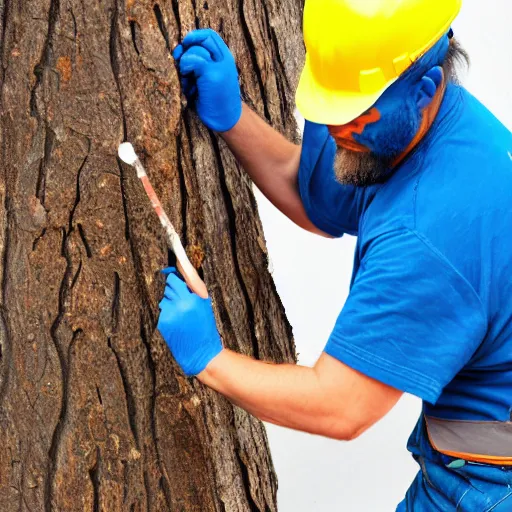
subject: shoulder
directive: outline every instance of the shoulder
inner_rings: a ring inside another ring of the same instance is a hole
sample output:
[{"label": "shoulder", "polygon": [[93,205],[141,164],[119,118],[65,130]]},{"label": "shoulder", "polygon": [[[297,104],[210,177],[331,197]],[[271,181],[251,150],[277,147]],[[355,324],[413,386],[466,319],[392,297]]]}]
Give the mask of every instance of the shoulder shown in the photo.
[{"label": "shoulder", "polygon": [[452,112],[448,112],[425,152],[421,172],[415,186],[414,207],[414,227],[420,231],[441,228],[445,229],[456,223],[466,224],[475,221],[483,215],[490,216],[508,207],[512,198],[512,135],[508,129],[472,95],[463,89],[459,89],[458,94],[459,99]]},{"label": "shoulder", "polygon": [[384,232],[405,228],[422,232],[428,238],[431,233],[448,230],[453,224],[464,225],[483,215],[508,209],[512,199],[512,136],[509,130],[483,105],[465,89],[454,86],[442,108],[437,120],[422,145],[400,167],[395,174],[366,201],[359,234],[371,239]]}]

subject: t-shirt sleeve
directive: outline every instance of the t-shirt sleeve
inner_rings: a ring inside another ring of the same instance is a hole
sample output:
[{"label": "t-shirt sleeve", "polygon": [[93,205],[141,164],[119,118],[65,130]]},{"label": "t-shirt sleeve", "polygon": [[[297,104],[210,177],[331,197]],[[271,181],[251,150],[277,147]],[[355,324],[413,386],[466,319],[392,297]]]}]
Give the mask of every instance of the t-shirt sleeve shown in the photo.
[{"label": "t-shirt sleeve", "polygon": [[340,184],[336,179],[333,165],[337,149],[334,140],[330,135],[326,126],[306,121],[304,130],[302,151],[298,177],[299,189],[302,201],[309,218],[319,229],[335,237],[340,237],[345,234],[357,235],[359,219],[362,209],[362,198],[365,189]]},{"label": "t-shirt sleeve", "polygon": [[468,281],[451,265],[449,261],[416,232],[405,229],[379,236],[363,248],[361,264],[348,298],[325,348],[325,352],[364,374],[398,389],[415,395],[428,402],[435,404],[444,388],[469,361],[484,338],[487,328],[487,319],[480,299]]}]

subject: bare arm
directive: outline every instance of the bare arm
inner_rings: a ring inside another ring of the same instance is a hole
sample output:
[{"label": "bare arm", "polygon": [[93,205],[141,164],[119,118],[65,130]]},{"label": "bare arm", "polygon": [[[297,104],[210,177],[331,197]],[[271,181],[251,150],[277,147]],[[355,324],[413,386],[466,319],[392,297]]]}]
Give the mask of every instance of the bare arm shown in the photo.
[{"label": "bare arm", "polygon": [[197,376],[203,383],[223,394],[233,402],[260,419],[279,425],[311,433],[342,440],[354,439],[388,413],[401,397],[402,392],[366,376],[354,370],[328,355],[323,353],[314,368],[288,364],[277,365],[264,363],[225,349]]},{"label": "bare arm", "polygon": [[224,139],[233,153],[256,185],[269,200],[283,213],[299,226],[306,230],[327,237],[331,237],[317,228],[309,219],[304,208],[298,189],[298,173],[301,151],[301,147],[290,142],[270,126],[254,112],[244,104],[242,110],[242,116],[236,125],[230,130],[220,134]]}]

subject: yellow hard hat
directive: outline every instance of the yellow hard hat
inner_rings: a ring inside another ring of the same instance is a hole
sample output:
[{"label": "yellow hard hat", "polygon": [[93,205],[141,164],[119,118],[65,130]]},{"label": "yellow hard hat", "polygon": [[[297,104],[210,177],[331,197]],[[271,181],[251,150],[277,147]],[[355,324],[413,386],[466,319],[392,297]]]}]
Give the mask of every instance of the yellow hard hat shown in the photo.
[{"label": "yellow hard hat", "polygon": [[297,108],[304,118],[321,124],[336,125],[346,124],[356,118],[373,105],[386,89],[419,58],[435,45],[449,30],[452,23],[460,11],[462,0],[306,0],[304,12],[304,39],[306,47],[306,62],[300,80],[296,96]]}]

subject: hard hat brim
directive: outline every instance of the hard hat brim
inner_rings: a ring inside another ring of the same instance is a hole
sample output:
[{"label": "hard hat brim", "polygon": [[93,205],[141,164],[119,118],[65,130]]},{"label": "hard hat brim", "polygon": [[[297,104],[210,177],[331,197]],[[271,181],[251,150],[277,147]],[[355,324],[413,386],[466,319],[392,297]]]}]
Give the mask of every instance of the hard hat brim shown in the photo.
[{"label": "hard hat brim", "polygon": [[385,91],[396,79],[389,82],[382,89],[372,93],[366,93],[328,90],[316,81],[310,66],[308,57],[306,54],[306,62],[300,78],[295,98],[298,111],[306,120],[321,124],[338,126],[346,124],[354,120],[374,105],[374,104]]}]

